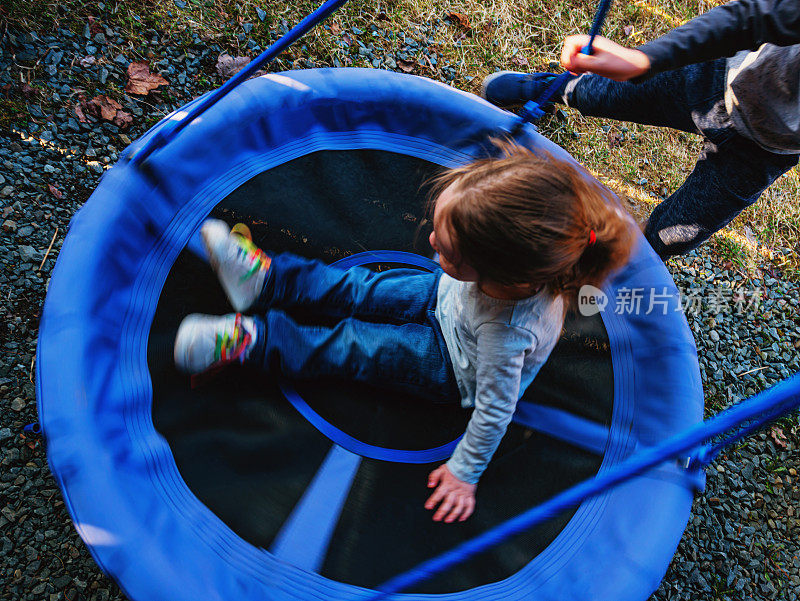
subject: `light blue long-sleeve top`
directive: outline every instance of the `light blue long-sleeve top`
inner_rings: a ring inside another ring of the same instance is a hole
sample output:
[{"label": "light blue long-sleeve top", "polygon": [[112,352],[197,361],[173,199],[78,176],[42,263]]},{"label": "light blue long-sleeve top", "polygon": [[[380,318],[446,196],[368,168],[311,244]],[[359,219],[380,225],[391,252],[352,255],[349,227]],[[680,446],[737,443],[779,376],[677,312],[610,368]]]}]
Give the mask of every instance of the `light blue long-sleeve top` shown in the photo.
[{"label": "light blue long-sleeve top", "polygon": [[475,282],[462,282],[442,273],[438,289],[436,312],[452,362],[464,407],[475,407],[465,433],[447,464],[453,475],[465,482],[476,483],[496,450],[511,420],[518,401],[550,354],[559,337],[564,322],[564,304],[560,297],[554,298],[544,291],[525,299],[513,301],[493,298],[483,293]]}]

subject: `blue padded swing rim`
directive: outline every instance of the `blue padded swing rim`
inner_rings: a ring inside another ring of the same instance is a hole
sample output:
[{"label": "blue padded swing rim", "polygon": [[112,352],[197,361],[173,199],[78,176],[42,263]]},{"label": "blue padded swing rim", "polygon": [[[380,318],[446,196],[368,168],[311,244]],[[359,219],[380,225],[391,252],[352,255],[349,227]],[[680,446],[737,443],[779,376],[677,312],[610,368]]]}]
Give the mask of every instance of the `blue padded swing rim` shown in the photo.
[{"label": "blue padded swing rim", "polygon": [[[374,148],[403,153],[451,167],[480,152],[472,142],[489,132],[509,128],[516,118],[476,98],[427,80],[372,70],[315,70],[283,74],[299,85],[291,93],[278,89],[274,77],[254,79],[184,130],[180,137],[145,163],[148,178],[123,163],[106,174],[98,190],[75,218],[52,279],[40,330],[37,373],[40,416],[48,437],[49,459],[77,527],[100,567],[116,577],[131,599],[196,599],[213,591],[221,597],[260,598],[269,590],[273,598],[361,598],[364,590],[298,570],[243,542],[193,496],[181,479],[165,442],[152,427],[146,353],[147,335],[157,298],[172,263],[215,203],[257,172],[317,149]],[[471,590],[435,596],[444,599],[518,599],[536,593],[540,599],[585,598],[641,599],[657,586],[683,530],[691,502],[691,492],[676,483],[642,477],[582,505],[554,543],[518,573],[502,581]],[[602,467],[620,460],[635,444],[648,444],[699,420],[702,404],[693,340],[684,321],[674,315],[662,320],[604,313],[615,369],[615,404],[610,445]],[[674,287],[664,267],[645,245],[641,245],[630,267],[606,290],[609,295],[632,282]],[[563,157],[565,153],[526,126],[519,141]],[[681,378],[665,396],[664,375],[639,362],[659,358],[666,374],[676,365]],[[191,201],[181,204],[180,190],[193,190]],[[211,180],[208,172],[222,169],[226,175]],[[464,146],[453,150],[444,145],[462,139]],[[218,149],[241,148],[225,158]],[[428,595],[409,594],[406,599],[431,599]],[[252,156],[260,145],[273,151]],[[231,135],[232,123],[241,128],[238,136]],[[633,376],[632,364],[646,367]],[[666,339],[672,355],[664,359]]]}]

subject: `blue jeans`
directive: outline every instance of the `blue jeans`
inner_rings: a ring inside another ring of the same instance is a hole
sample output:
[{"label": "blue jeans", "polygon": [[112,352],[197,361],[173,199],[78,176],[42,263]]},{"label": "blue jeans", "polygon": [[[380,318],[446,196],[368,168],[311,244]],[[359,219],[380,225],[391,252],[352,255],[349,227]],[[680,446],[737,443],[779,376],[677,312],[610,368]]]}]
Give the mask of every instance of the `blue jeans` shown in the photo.
[{"label": "blue jeans", "polygon": [[645,236],[661,258],[684,253],[698,246],[759,198],[762,192],[780,176],[798,163],[798,155],[774,154],[739,134],[733,127],[724,105],[725,74],[725,58],[658,74],[650,79],[638,84],[616,82],[596,75],[584,75],[567,87],[567,103],[585,115],[609,118],[671,128],[702,135],[704,139],[702,151],[694,169],[682,186],[654,209],[645,227]]},{"label": "blue jeans", "polygon": [[257,340],[247,359],[268,372],[276,368],[289,377],[301,379],[332,377],[392,388],[435,401],[458,401],[459,395],[451,360],[435,313],[440,270],[433,273],[412,269],[392,269],[377,273],[361,266],[345,270],[286,253],[273,257],[263,291],[253,308],[257,331]]}]

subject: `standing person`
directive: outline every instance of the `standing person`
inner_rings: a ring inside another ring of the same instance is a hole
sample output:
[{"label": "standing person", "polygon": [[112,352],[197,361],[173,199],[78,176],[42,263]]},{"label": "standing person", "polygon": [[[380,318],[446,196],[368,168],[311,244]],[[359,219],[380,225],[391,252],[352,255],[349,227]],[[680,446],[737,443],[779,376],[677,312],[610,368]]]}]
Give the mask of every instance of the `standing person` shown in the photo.
[{"label": "standing person", "polygon": [[[289,254],[267,255],[219,219],[206,221],[201,231],[211,262],[235,310],[250,313],[221,316],[190,314],[180,324],[174,347],[175,364],[183,371],[194,374],[238,360],[265,372],[277,370],[293,378],[331,377],[385,386],[436,402],[458,402],[474,409],[464,435],[449,461],[430,473],[427,486],[435,489],[424,506],[436,510],[433,520],[465,521],[474,510],[476,485],[504,435],[519,400],[553,349],[562,329],[565,305],[576,302],[579,288],[587,283],[599,287],[609,273],[627,262],[634,240],[633,222],[609,191],[574,164],[505,144],[505,157],[483,159],[445,173],[439,181],[430,244],[439,254],[441,268],[430,274],[412,269],[394,269],[378,273],[362,267],[347,270]],[[300,308],[305,316],[320,316],[319,323],[297,323],[291,311]]]},{"label": "standing person", "polygon": [[[588,42],[588,36],[569,36],[564,43],[560,62],[567,70],[581,75],[556,92],[555,99],[579,110],[582,114],[673,128],[703,136],[703,147],[695,168],[681,187],[654,209],[645,227],[645,236],[661,258],[693,250],[759,198],[762,192],[780,176],[797,164],[800,148],[800,0],[738,0],[713,9],[665,35],[631,50],[599,36],[595,39],[592,56],[580,52]],[[501,72],[488,76],[483,83],[483,96],[496,105],[511,106],[537,99],[553,79],[555,74]]]}]

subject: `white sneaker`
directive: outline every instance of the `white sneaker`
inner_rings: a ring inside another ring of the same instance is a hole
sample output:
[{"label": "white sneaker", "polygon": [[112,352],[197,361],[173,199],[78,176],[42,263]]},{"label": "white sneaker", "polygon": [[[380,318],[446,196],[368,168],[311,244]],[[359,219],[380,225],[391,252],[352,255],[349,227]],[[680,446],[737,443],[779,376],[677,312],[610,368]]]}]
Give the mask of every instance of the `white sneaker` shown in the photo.
[{"label": "white sneaker", "polygon": [[225,222],[217,219],[210,219],[205,221],[201,229],[201,235],[212,266],[233,308],[237,311],[246,311],[251,307],[261,293],[269,267],[269,257],[260,249],[253,244],[247,227],[236,225],[232,231]]},{"label": "white sneaker", "polygon": [[184,318],[179,327],[174,346],[174,359],[177,369],[190,374],[196,374],[212,369],[216,369],[236,361],[243,362],[256,340],[256,330],[253,318],[244,316],[238,313],[221,316],[198,314],[191,314]]}]

